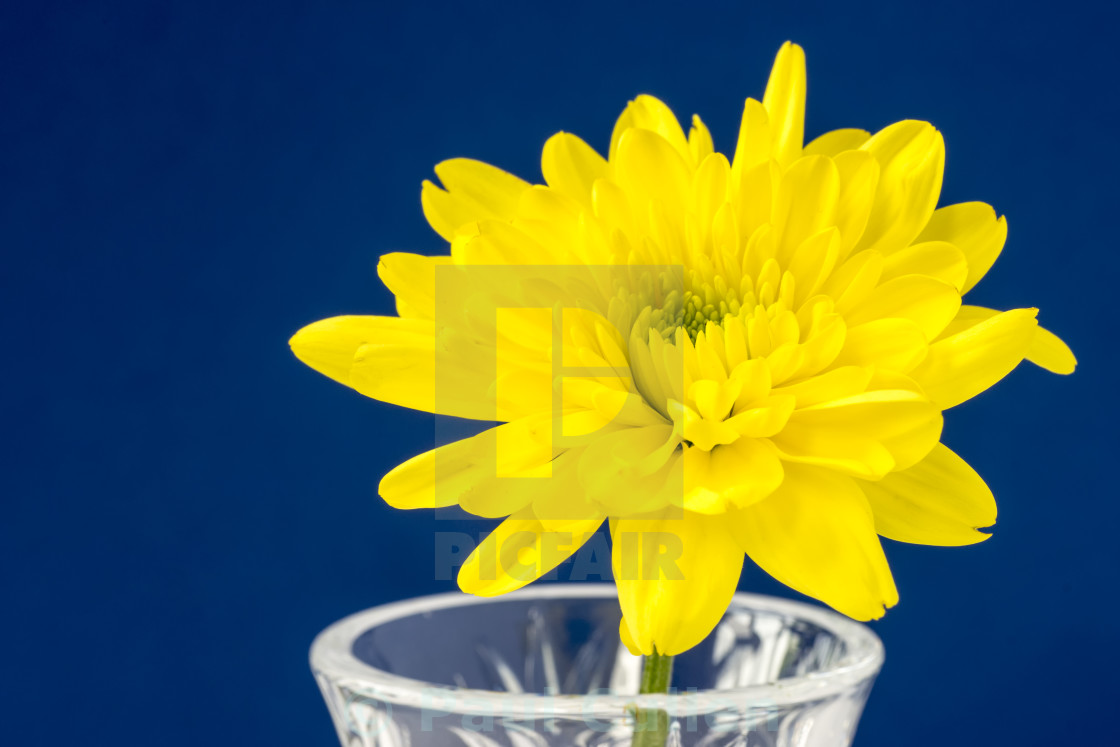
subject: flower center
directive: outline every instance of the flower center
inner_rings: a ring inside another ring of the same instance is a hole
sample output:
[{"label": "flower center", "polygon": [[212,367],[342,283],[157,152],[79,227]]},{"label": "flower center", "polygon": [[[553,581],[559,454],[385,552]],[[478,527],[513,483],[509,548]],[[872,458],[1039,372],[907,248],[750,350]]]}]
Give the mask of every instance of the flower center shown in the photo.
[{"label": "flower center", "polygon": [[696,291],[686,291],[683,296],[684,306],[680,324],[685,330],[691,340],[695,342],[699,333],[703,331],[709,322],[721,323],[729,316],[738,316],[742,308],[735,292],[724,288],[722,292],[712,285],[706,284]]}]

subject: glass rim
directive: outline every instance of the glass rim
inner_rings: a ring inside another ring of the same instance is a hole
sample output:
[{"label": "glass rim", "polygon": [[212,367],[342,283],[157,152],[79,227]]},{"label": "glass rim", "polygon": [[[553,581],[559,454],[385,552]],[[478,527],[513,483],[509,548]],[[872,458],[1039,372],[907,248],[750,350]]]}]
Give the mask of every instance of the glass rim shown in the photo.
[{"label": "glass rim", "polygon": [[497,714],[508,718],[560,716],[614,716],[634,708],[667,710],[670,715],[694,715],[747,704],[779,706],[826,698],[843,692],[875,676],[884,662],[884,647],[878,636],[866,625],[833,610],[790,599],[743,592],[736,593],[731,604],[782,614],[814,624],[843,641],[848,649],[840,664],[823,671],[781,679],[775,682],[722,689],[688,690],[667,694],[553,694],[513,693],[463,688],[414,679],[385,671],[356,658],[352,648],[357,637],[383,624],[433,610],[531,599],[610,598],[617,596],[614,583],[552,583],[535,585],[497,597],[479,597],[456,591],[411,598],[374,607],[352,614],[328,626],[314,639],[310,651],[310,665],[317,677],[321,673],[336,682],[343,681],[361,694],[385,703],[418,708],[433,707],[432,692],[439,692],[443,698],[457,698],[457,702],[440,701],[438,709],[453,714]]}]

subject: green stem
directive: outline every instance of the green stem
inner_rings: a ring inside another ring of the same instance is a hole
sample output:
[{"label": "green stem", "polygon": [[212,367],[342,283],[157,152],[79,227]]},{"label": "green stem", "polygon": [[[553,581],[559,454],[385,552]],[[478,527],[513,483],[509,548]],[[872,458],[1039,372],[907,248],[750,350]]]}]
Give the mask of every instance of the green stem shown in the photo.
[{"label": "green stem", "polygon": [[674,657],[653,653],[652,655],[643,657],[642,680],[639,694],[664,694],[668,693],[673,667]]},{"label": "green stem", "polygon": [[[668,735],[669,717],[666,711],[658,709],[636,709],[635,714],[635,726],[632,747],[664,747]],[[673,666],[673,657],[655,653],[643,658],[642,676],[640,694],[668,694]]]}]

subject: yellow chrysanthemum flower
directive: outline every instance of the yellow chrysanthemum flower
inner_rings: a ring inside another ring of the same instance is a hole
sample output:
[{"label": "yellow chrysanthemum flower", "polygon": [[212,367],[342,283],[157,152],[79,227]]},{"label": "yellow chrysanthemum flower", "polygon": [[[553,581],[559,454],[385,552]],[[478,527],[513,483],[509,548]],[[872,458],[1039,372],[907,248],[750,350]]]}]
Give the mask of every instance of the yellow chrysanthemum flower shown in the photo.
[{"label": "yellow chrysanthemum flower", "polygon": [[737,585],[744,553],[776,579],[859,620],[877,618],[899,598],[878,537],[935,546],[980,542],[997,515],[993,496],[978,474],[940,442],[942,412],[996,384],[1025,358],[1057,374],[1073,372],[1075,357],[1057,337],[1037,326],[1035,308],[998,311],[962,304],[961,297],[985,275],[1004,246],[1007,223],[983,202],[937,207],[944,162],[943,136],[927,122],[901,121],[880,131],[836,130],[803,145],[805,72],[802,48],[788,43],[779,52],[762,102],[747,99],[733,159],[715,152],[707,127],[695,116],[688,136],[664,103],[646,94],[631,101],[615,125],[607,159],[572,134],[559,133],[546,142],[541,159],[545,185],[533,185],[485,163],[457,158],[435,167],[443,187],[425,181],[421,200],[430,225],[451,244],[449,258],[394,253],[382,257],[378,275],[397,298],[398,317],[337,317],[312,324],[292,337],[291,346],[303,362],[366,395],[409,408],[503,424],[416,457],[393,469],[379,485],[384,500],[401,509],[459,505],[477,516],[508,517],[473,553],[458,577],[464,591],[487,596],[513,590],[552,570],[609,518],[624,640],[633,652],[676,654],[700,642],[721,618]]}]

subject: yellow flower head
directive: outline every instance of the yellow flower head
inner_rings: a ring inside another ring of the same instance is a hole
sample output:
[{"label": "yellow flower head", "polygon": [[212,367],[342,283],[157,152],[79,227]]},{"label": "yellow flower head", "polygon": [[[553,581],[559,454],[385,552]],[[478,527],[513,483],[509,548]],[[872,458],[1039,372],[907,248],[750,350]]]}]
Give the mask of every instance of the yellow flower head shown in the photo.
[{"label": "yellow flower head", "polygon": [[664,103],[645,94],[630,102],[614,127],[607,159],[571,133],[549,138],[541,155],[545,185],[533,185],[487,164],[458,158],[435,167],[443,187],[425,181],[421,199],[428,222],[450,245],[450,257],[386,254],[377,269],[397,301],[398,317],[337,317],[306,326],[290,342],[300,360],[363,394],[408,408],[502,424],[408,460],[384,477],[379,492],[394,507],[458,506],[483,517],[509,517],[473,552],[458,576],[465,592],[493,596],[522,586],[556,567],[609,518],[624,640],[633,652],[676,654],[699,643],[719,621],[737,585],[744,553],[778,580],[859,620],[877,618],[899,598],[878,537],[936,546],[980,542],[997,515],[993,497],[979,475],[940,442],[943,411],[993,386],[1025,358],[1056,373],[1072,373],[1076,360],[1060,339],[1037,326],[1035,308],[998,312],[960,302],[995,262],[1006,237],[1006,222],[983,202],[937,208],[944,162],[943,136],[927,122],[901,121],[880,131],[836,130],[803,145],[805,70],[802,48],[787,42],[779,52],[762,101],[747,99],[733,158],[715,152],[707,127],[695,116],[687,135]]}]

